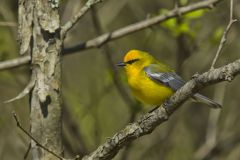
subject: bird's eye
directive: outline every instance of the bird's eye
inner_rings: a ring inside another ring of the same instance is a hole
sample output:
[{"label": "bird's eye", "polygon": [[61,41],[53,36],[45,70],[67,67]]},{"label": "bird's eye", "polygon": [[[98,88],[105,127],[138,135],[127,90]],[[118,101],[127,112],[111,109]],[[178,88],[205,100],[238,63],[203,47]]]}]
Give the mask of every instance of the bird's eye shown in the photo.
[{"label": "bird's eye", "polygon": [[139,61],[139,59],[133,59],[126,62],[126,63],[131,65],[132,64],[137,61]]}]

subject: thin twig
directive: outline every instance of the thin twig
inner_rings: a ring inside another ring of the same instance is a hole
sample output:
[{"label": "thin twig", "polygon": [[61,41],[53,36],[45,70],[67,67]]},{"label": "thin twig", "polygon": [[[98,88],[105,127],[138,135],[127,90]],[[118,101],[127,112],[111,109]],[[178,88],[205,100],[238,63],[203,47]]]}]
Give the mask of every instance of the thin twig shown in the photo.
[{"label": "thin twig", "polygon": [[5,103],[9,103],[22,98],[25,96],[31,91],[35,84],[35,79],[36,81],[35,77],[31,77],[31,79],[29,83],[27,85],[23,90],[22,92],[21,92],[15,97],[11,99],[4,102]]},{"label": "thin twig", "polygon": [[31,142],[30,142],[26,151],[24,155],[24,160],[26,160],[28,156],[31,149]]},{"label": "thin twig", "polygon": [[29,132],[24,129],[19,121],[15,112],[12,112],[14,118],[17,124],[17,128],[18,127],[32,140],[36,143],[36,145],[48,152],[50,153],[57,158],[61,160],[65,160],[66,159],[62,157],[52,151],[45,147],[36,140]]},{"label": "thin twig", "polygon": [[[210,110],[208,121],[208,125],[207,129],[206,138],[205,142],[198,148],[194,155],[193,159],[197,159],[196,160],[200,159],[204,159],[213,149],[217,144],[218,123],[221,111]],[[223,33],[218,49],[211,65],[210,71],[211,70],[213,70],[217,60],[225,44],[227,39],[227,35],[233,23],[237,21],[236,19],[233,19],[233,0],[230,0],[229,22],[226,28]],[[215,93],[218,94],[222,93],[223,95],[221,95],[221,100],[223,100],[224,91],[224,88],[221,93],[220,91],[219,93],[219,89],[220,88],[216,89]]]},{"label": "thin twig", "polygon": [[[109,42],[128,35],[133,33],[139,31],[167,20],[190,12],[205,8],[211,8],[222,0],[206,0],[208,1],[203,1],[190,5],[183,7],[178,8],[178,11],[175,9],[172,10],[163,15],[156,16],[127,26],[121,28],[112,32],[109,32],[101,35],[92,39],[76,45],[68,48],[63,49],[63,55],[66,55],[85,50],[87,49],[96,48],[105,44]],[[0,70],[2,70],[6,69],[13,68],[26,64],[30,61],[30,56],[23,56],[25,57],[18,58],[11,60],[0,62]]]},{"label": "thin twig", "polygon": [[102,1],[103,0],[88,0],[84,6],[80,9],[78,13],[77,13],[67,22],[62,26],[61,35],[64,37],[69,30],[76,24],[81,17],[85,15],[85,12],[86,14],[88,10],[94,5]]},{"label": "thin twig", "polygon": [[209,69],[214,69],[214,67],[219,56],[222,50],[222,49],[226,42],[228,33],[233,23],[237,22],[237,19],[233,19],[233,0],[230,0],[230,13],[229,22],[227,26],[224,31],[220,41],[220,43],[217,50],[216,54],[211,65],[211,68]]}]

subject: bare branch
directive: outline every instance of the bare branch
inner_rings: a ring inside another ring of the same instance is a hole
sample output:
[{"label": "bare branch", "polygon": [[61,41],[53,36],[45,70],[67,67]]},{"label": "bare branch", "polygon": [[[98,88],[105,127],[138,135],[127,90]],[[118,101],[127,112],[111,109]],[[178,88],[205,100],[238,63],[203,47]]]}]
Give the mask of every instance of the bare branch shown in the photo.
[{"label": "bare branch", "polygon": [[208,0],[206,1],[201,1],[197,3],[183,7],[176,8],[170,11],[165,14],[157,16],[129,25],[119,29],[112,32],[106,33],[100,36],[69,48],[65,48],[64,53],[67,54],[91,48],[99,47],[108,42],[122,37],[133,33],[157,24],[161,22],[165,21],[171,18],[188,13],[192,11],[193,11],[205,8],[211,8],[222,0]]},{"label": "bare branch", "polygon": [[58,155],[42,145],[27,131],[24,129],[19,121],[15,112],[12,112],[14,118],[17,124],[17,128],[18,127],[32,140],[36,143],[36,145],[40,147],[46,151],[50,153],[57,158],[61,160],[65,160],[64,158]]},{"label": "bare branch", "polygon": [[[66,48],[63,51],[63,55],[71,54],[72,53],[82,51],[88,49],[99,47],[110,41],[123,37],[135,32],[139,31],[167,20],[190,12],[193,11],[205,8],[212,8],[213,4],[214,6],[222,0],[206,0],[208,1],[203,1],[189,5],[184,7],[176,8],[163,15],[156,16],[124,27],[119,29],[112,32],[106,33],[87,41],[76,45],[72,47]],[[30,61],[30,57],[26,56],[24,57],[18,58],[0,63],[0,70],[12,68],[20,66],[26,64]],[[63,27],[68,25],[66,23]]]},{"label": "bare branch", "polygon": [[17,58],[14,59],[1,62],[0,63],[0,71],[2,70],[9,69],[21,66],[21,65],[25,65],[25,64],[29,63],[31,58],[30,55],[26,55],[28,56],[25,56]]},{"label": "bare branch", "polygon": [[177,110],[184,101],[199,90],[203,88],[212,84],[215,84],[222,81],[231,81],[238,74],[240,74],[240,58],[232,63],[216,69],[210,70],[200,75],[195,76],[192,80],[189,81],[172,96],[165,103],[155,110],[142,116],[139,120],[127,126],[122,130],[114,135],[113,137],[108,139],[104,144],[100,146],[93,152],[89,155],[84,157],[83,160],[92,160],[96,159],[101,160],[105,160],[110,159],[115,156],[122,147],[125,146],[134,140],[142,136],[150,133],[159,125],[167,120],[168,120],[169,116]]},{"label": "bare branch", "polygon": [[224,31],[220,41],[220,43],[217,50],[216,54],[211,65],[211,68],[209,69],[214,69],[214,67],[219,56],[225,43],[226,43],[228,33],[233,23],[237,22],[237,19],[233,19],[233,0],[230,0],[230,15],[229,22],[225,30]]},{"label": "bare branch", "polygon": [[61,33],[63,37],[64,37],[69,30],[74,26],[81,17],[85,15],[85,12],[86,14],[88,10],[94,5],[102,1],[103,0],[88,0],[84,6],[80,9],[80,11],[73,16],[72,19],[71,19],[67,22],[65,23],[67,24],[63,24],[65,25],[60,28],[62,28]]},{"label": "bare branch", "polygon": [[30,81],[27,86],[26,86],[22,92],[21,92],[15,97],[11,99],[4,102],[5,103],[9,103],[22,98],[28,94],[31,90],[35,84],[35,78],[32,77]]},{"label": "bare branch", "polygon": [[18,25],[14,22],[10,22],[0,21],[0,26],[12,27],[16,27]]}]

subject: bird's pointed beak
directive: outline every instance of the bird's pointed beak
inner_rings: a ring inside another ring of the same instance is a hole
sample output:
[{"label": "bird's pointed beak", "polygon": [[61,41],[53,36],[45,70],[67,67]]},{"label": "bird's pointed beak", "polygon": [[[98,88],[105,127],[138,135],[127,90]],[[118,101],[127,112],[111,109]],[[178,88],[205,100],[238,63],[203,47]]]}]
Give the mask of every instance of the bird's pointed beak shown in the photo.
[{"label": "bird's pointed beak", "polygon": [[115,65],[122,67],[126,66],[126,63],[124,62],[120,62]]}]

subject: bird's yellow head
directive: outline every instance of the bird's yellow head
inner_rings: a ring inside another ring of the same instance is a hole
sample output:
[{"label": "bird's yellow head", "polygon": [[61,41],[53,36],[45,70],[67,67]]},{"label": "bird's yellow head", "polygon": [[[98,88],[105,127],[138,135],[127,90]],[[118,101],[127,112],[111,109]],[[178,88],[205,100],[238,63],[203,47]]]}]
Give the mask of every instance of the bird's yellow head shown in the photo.
[{"label": "bird's yellow head", "polygon": [[124,58],[123,62],[121,62],[116,65],[121,66],[125,67],[126,70],[140,70],[146,66],[150,64],[154,61],[154,58],[146,52],[138,50],[129,50],[131,51],[127,52],[125,56],[124,57]]}]

